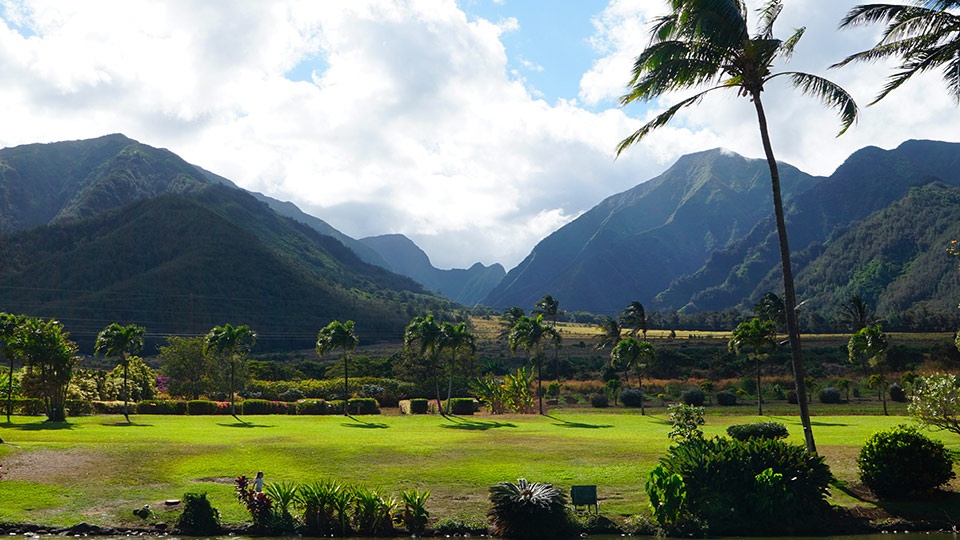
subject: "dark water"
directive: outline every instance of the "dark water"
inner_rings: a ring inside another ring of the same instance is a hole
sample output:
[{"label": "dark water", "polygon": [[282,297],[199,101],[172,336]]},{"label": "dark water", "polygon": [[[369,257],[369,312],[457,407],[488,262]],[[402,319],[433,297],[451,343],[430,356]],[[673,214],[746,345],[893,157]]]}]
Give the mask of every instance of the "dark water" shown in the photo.
[{"label": "dark water", "polygon": [[[960,535],[949,533],[915,533],[903,532],[901,533],[894,533],[858,535],[807,537],[734,537],[711,539],[712,540],[960,540]],[[289,540],[296,537],[261,537],[225,536],[204,538],[200,537],[179,537],[171,535],[162,538],[173,540]],[[629,537],[620,535],[590,535],[585,537],[592,540],[621,540]],[[403,537],[395,537],[388,539],[369,537],[352,537],[343,540],[396,540]],[[102,540],[129,540],[133,537],[125,536],[117,537],[97,537]],[[656,537],[638,537],[638,539],[652,539]]]}]

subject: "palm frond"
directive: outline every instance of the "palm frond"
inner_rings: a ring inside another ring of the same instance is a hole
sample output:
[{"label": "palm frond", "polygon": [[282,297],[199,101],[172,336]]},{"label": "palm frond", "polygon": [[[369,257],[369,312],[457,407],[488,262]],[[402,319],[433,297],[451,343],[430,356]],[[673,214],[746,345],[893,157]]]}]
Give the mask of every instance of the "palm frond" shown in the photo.
[{"label": "palm frond", "polygon": [[958,52],[952,61],[948,62],[944,68],[944,73],[943,77],[947,84],[948,90],[954,99],[955,103],[960,104],[960,52]]},{"label": "palm frond", "polygon": [[757,10],[760,18],[758,37],[765,39],[771,39],[773,36],[773,26],[776,20],[782,11],[783,7],[781,0],[770,0],[769,2]]},{"label": "palm frond", "polygon": [[706,93],[718,89],[727,87],[727,85],[719,85],[703,91],[672,106],[619,143],[617,147],[616,155],[619,156],[625,149],[641,140],[652,131],[665,125],[683,108],[696,104],[701,100]]},{"label": "palm frond", "polygon": [[805,32],[806,27],[802,27],[795,30],[793,34],[786,40],[782,42],[779,48],[778,56],[788,61],[793,55],[795,47]]},{"label": "palm frond", "polygon": [[842,29],[853,26],[864,26],[879,23],[887,23],[893,20],[901,13],[905,10],[910,9],[910,6],[891,4],[865,4],[856,6],[847,13],[841,20],[838,28]]},{"label": "palm frond", "polygon": [[818,98],[826,105],[838,111],[841,119],[841,129],[837,136],[842,135],[857,119],[859,110],[852,96],[840,86],[822,77],[802,72],[784,72],[774,76],[786,75],[790,76],[793,86],[797,88],[805,95],[811,95]]}]

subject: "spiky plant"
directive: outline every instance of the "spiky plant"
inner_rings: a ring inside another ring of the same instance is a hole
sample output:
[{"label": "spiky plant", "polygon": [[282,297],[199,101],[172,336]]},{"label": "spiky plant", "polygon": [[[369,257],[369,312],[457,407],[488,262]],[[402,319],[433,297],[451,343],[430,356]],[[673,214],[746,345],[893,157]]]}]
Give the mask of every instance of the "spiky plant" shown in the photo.
[{"label": "spiky plant", "polygon": [[429,512],[425,506],[426,502],[430,495],[430,491],[420,491],[416,489],[402,491],[400,495],[403,508],[399,515],[399,521],[402,523],[409,533],[416,535],[423,533],[429,520]]},{"label": "spiky plant", "polygon": [[496,535],[508,538],[538,539],[543,538],[558,538],[570,536],[575,532],[566,514],[566,495],[551,484],[531,483],[521,477],[516,484],[509,482],[502,482],[490,488],[490,498],[492,505],[487,514]]}]

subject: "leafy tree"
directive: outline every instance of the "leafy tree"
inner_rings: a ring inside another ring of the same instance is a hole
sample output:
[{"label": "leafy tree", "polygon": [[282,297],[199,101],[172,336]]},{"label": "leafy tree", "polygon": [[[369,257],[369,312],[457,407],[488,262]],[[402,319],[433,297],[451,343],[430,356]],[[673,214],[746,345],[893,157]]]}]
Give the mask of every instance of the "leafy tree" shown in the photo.
[{"label": "leafy tree", "polygon": [[[626,380],[628,370],[633,367],[638,379],[638,390],[642,391],[642,374],[649,366],[655,357],[655,352],[653,346],[647,341],[638,341],[633,337],[629,337],[618,342],[611,352],[611,365],[615,368],[619,367],[623,369]],[[641,409],[641,414],[645,416],[645,409],[642,397],[640,401]]]},{"label": "leafy tree", "polygon": [[451,358],[448,367],[448,391],[446,404],[447,412],[449,415],[453,384],[454,370],[457,364],[457,354],[462,351],[472,356],[476,350],[476,340],[474,335],[470,332],[465,323],[462,322],[455,325],[449,322],[443,322],[440,328],[440,350],[447,349],[451,354]]},{"label": "leafy tree", "polygon": [[7,350],[23,361],[25,368],[23,385],[25,389],[31,388],[28,394],[32,393],[43,400],[46,410],[48,421],[61,422],[67,420],[64,407],[69,384],[76,366],[76,356],[77,348],[75,343],[69,340],[69,334],[63,331],[63,326],[57,321],[52,319],[45,321],[38,318],[27,318],[17,327],[7,342]]},{"label": "leafy tree", "polygon": [[537,369],[538,398],[539,414],[544,414],[543,407],[542,376],[542,348],[544,340],[548,340],[555,344],[559,344],[562,339],[558,331],[553,327],[543,324],[543,315],[538,315],[535,319],[527,316],[520,317],[508,337],[511,350],[515,352],[517,348],[524,348],[531,360],[535,362]]},{"label": "leafy tree", "polygon": [[620,315],[619,322],[623,328],[630,328],[634,338],[636,338],[638,333],[642,333],[642,338],[645,342],[647,338],[648,323],[644,307],[639,301],[632,301]]},{"label": "leafy tree", "polygon": [[228,380],[231,415],[236,416],[235,399],[237,378],[243,378],[246,356],[255,344],[257,336],[255,332],[246,325],[234,326],[228,323],[221,326],[216,326],[205,336],[203,354],[212,353],[222,361],[226,361],[228,365]]},{"label": "leafy tree", "polygon": [[960,15],[947,10],[960,7],[958,0],[913,0],[912,5],[888,4],[869,4],[855,6],[841,21],[840,28],[858,27],[878,23],[886,24],[886,28],[879,42],[872,48],[849,56],[832,67],[839,67],[855,61],[871,62],[895,57],[901,62],[894,74],[889,77],[887,83],[871,104],[877,103],[916,74],[940,67],[949,93],[960,104]]},{"label": "leafy tree", "polygon": [[795,312],[796,298],[777,162],[772,149],[761,93],[774,78],[787,77],[802,93],[813,95],[839,111],[842,121],[841,135],[856,119],[858,111],[853,98],[839,86],[821,77],[801,72],[773,72],[774,62],[779,59],[788,59],[805,30],[801,28],[784,41],[773,37],[773,26],[782,10],[782,0],[769,0],[759,9],[760,23],[757,34],[751,35],[748,28],[746,2],[742,0],[670,0],[671,12],[655,21],[651,34],[651,43],[636,59],[628,93],[620,99],[623,105],[638,101],[651,101],[667,93],[701,87],[713,81],[712,86],[676,103],[622,141],[617,148],[617,153],[640,141],[652,131],[667,124],[680,110],[700,102],[706,94],[715,90],[734,89],[753,103],[757,116],[762,143],[770,171],[773,204],[781,255],[786,321],[801,417],[808,451],[816,452],[803,381],[805,377],[802,359],[799,328]]},{"label": "leafy tree", "polygon": [[876,324],[862,329],[852,335],[848,343],[848,350],[849,360],[853,363],[859,363],[876,370],[876,384],[879,388],[879,392],[883,405],[884,415],[888,414],[887,410],[885,386],[886,386],[885,371],[888,347],[888,340],[880,325]]},{"label": "leafy tree", "polygon": [[441,331],[441,326],[434,318],[432,314],[425,317],[418,316],[414,318],[405,329],[404,338],[405,347],[409,349],[416,347],[420,356],[426,358],[430,366],[430,370],[433,374],[436,392],[437,409],[441,414],[445,414],[442,407],[439,382],[440,372],[440,357],[443,345]]},{"label": "leafy tree", "polygon": [[754,313],[759,319],[772,321],[779,327],[784,327],[786,318],[783,299],[778,295],[772,292],[766,292],[754,306]]},{"label": "leafy tree", "polygon": [[153,399],[157,393],[156,384],[156,372],[144,363],[140,356],[129,356],[126,366],[119,365],[113,370],[106,374],[106,381],[115,381],[114,386],[121,391],[115,393],[114,397],[121,397],[126,391],[132,401],[139,401]]},{"label": "leafy tree", "polygon": [[608,316],[604,316],[598,324],[601,333],[597,337],[598,342],[596,346],[596,350],[602,350],[609,346],[612,347],[619,343],[622,338],[622,327],[618,321]]},{"label": "leafy tree", "polygon": [[98,334],[94,347],[94,352],[109,357],[117,357],[123,369],[123,395],[124,405],[123,412],[125,419],[129,423],[129,415],[128,402],[129,398],[128,377],[128,355],[136,355],[142,350],[145,331],[144,327],[132,324],[123,326],[115,322],[109,325]]},{"label": "leafy tree", "polygon": [[763,416],[761,382],[761,364],[777,346],[776,329],[776,323],[772,320],[764,320],[758,317],[754,317],[748,321],[742,322],[734,330],[728,344],[729,350],[738,354],[745,349],[753,349],[747,354],[755,360],[756,372],[758,415]]},{"label": "leafy tree", "polygon": [[[6,344],[13,335],[16,328],[25,321],[25,317],[21,315],[16,315],[5,313],[0,313],[0,356],[5,355]],[[8,425],[11,422],[12,408],[13,384],[14,378],[13,372],[14,368],[14,354],[6,354],[9,361],[9,367],[7,385],[7,399],[6,416]]]},{"label": "leafy tree", "polygon": [[354,321],[349,320],[344,323],[334,320],[318,332],[316,347],[318,355],[322,357],[328,351],[338,348],[342,349],[344,373],[344,393],[343,397],[344,407],[344,415],[348,415],[348,403],[349,399],[348,386],[348,351],[355,350],[359,343],[359,339],[354,330]]},{"label": "leafy tree", "polygon": [[169,378],[167,392],[172,396],[178,396],[196,399],[203,395],[207,395],[214,389],[215,369],[211,356],[204,352],[204,338],[200,337],[187,338],[175,336],[168,336],[166,344],[159,347],[159,359],[161,363],[161,372]]},{"label": "leafy tree", "polygon": [[951,432],[960,436],[960,379],[957,375],[936,373],[928,376],[918,378],[911,401],[908,406],[908,411],[923,426]]}]

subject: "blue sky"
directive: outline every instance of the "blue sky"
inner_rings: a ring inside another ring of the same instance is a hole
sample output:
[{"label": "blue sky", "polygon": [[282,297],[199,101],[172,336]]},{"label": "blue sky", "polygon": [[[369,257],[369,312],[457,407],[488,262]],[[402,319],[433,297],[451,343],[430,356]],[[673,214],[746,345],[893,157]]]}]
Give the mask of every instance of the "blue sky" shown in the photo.
[{"label": "blue sky", "polygon": [[[762,156],[752,105],[732,92],[710,97],[616,159],[616,144],[682,95],[667,95],[647,105],[617,106],[634,58],[648,42],[648,21],[664,12],[666,3],[656,0],[269,0],[105,0],[94,2],[47,0],[0,0],[0,100],[5,104],[0,146],[90,138],[116,132],[173,152],[248,189],[291,201],[354,238],[402,232],[423,248],[439,268],[468,267],[476,262],[514,267],[544,237],[612,195],[657,176],[683,154],[721,147],[754,159]],[[903,86],[877,106],[863,109],[859,123],[840,139],[836,114],[780,84],[768,84],[764,98],[777,158],[813,174],[829,175],[850,153],[869,145],[891,148],[911,138],[957,140],[958,111],[935,72]],[[881,28],[839,32],[836,24],[857,1],[787,0],[776,30],[781,37],[801,25],[808,29],[787,69],[823,74],[848,89],[861,104],[869,103],[891,71],[891,64],[858,65],[831,71],[826,66],[875,43]]]}]

